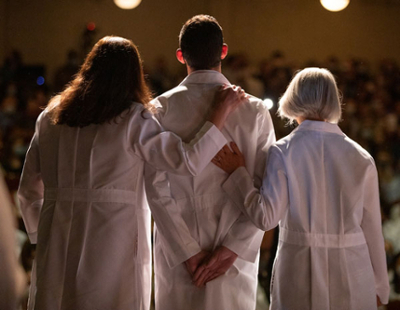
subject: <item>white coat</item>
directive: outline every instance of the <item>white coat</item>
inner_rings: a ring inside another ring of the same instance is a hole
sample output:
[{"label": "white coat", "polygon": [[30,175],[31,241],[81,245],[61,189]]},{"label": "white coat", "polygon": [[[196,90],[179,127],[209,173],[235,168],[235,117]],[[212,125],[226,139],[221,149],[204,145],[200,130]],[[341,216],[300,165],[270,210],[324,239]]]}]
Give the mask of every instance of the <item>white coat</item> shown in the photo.
[{"label": "white coat", "polygon": [[148,310],[150,305],[151,279],[150,212],[145,198],[143,174],[145,160],[157,168],[183,174],[199,173],[226,141],[220,131],[210,123],[206,123],[189,145],[184,145],[179,137],[170,132],[163,132],[158,122],[148,113],[144,112],[142,104],[136,104],[123,117],[100,125],[91,125],[83,128],[52,124],[44,111],[38,118],[35,133],[28,151],[19,190],[22,214],[31,242],[37,244],[37,290],[35,304],[31,303],[30,309],[45,310]]},{"label": "white coat", "polygon": [[383,303],[388,303],[389,289],[383,235],[382,237],[377,172],[373,159],[363,148],[343,134],[337,125],[318,121],[305,121],[289,135],[279,141],[270,149],[266,170],[260,191],[254,187],[250,174],[242,167],[236,170],[222,187],[233,199],[238,207],[261,229],[268,230],[279,224],[280,229],[278,250],[274,266],[271,287],[271,309],[322,310],[326,309],[349,310],[368,310],[377,309],[376,296],[378,295]]},{"label": "white coat", "polygon": [[[225,172],[210,163],[199,176],[179,176],[168,174],[170,188],[164,174],[160,173],[152,178],[146,178],[148,201],[156,223],[154,244],[155,266],[155,296],[156,310],[199,310],[210,309],[249,310],[255,308],[258,267],[258,255],[263,232],[255,227],[247,218],[242,215],[222,189],[221,186],[228,176]],[[180,136],[185,141],[190,141],[205,117],[218,85],[230,83],[220,72],[204,70],[191,73],[180,85],[157,98],[156,103],[162,106],[157,116],[162,126]],[[274,130],[268,109],[263,104],[261,100],[253,97],[250,102],[240,107],[230,115],[222,132],[228,140],[235,141],[244,152],[250,173],[257,184],[261,184],[262,174],[265,163],[267,149],[275,140]],[[206,284],[205,288],[198,288],[193,285],[189,274],[185,267],[184,261],[196,254],[202,249],[211,251],[222,244],[238,254],[238,258],[226,274]],[[168,195],[176,200],[176,204],[168,201]]]}]

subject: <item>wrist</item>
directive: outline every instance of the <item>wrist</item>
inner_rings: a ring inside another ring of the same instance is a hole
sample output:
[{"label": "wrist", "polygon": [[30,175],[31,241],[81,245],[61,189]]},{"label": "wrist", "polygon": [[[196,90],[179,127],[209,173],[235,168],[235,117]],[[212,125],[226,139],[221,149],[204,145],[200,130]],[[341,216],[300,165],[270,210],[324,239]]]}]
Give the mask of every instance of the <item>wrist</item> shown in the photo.
[{"label": "wrist", "polygon": [[220,115],[216,114],[212,114],[207,120],[214,124],[217,128],[221,130],[223,127],[227,116],[224,114]]}]

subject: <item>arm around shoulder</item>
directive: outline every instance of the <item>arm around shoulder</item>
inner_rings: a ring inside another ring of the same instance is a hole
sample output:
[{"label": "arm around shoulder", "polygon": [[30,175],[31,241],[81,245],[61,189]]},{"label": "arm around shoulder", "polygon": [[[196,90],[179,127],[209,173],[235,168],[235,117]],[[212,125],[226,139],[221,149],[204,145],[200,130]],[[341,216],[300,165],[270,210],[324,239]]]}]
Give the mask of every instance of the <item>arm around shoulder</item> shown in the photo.
[{"label": "arm around shoulder", "polygon": [[228,193],[235,204],[253,223],[257,227],[263,230],[269,230],[277,226],[288,207],[288,191],[287,178],[284,169],[283,164],[278,152],[270,149],[268,160],[263,179],[261,188],[254,187],[254,182],[250,175],[244,167],[237,169],[227,180],[223,185],[223,189]]},{"label": "arm around shoulder", "polygon": [[[129,127],[128,134],[128,138],[132,146],[133,152],[157,169],[167,171],[175,174],[188,175],[197,175],[204,169],[215,155],[227,142],[222,132],[210,122],[206,122],[193,139],[188,143],[183,142],[179,136],[169,131],[164,131],[157,119],[149,113],[145,113],[142,119],[137,119],[140,123],[139,130],[132,120]],[[135,115],[136,119],[143,116]]]}]

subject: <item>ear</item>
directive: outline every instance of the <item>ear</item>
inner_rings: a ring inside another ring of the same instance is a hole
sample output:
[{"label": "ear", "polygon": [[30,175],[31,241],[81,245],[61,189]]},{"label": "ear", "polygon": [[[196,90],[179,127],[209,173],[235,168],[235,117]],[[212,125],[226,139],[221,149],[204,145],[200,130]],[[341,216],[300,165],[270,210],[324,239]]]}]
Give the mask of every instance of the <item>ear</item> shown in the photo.
[{"label": "ear", "polygon": [[228,45],[224,43],[223,43],[221,55],[221,60],[222,60],[227,56],[228,52]]},{"label": "ear", "polygon": [[182,51],[179,47],[176,51],[176,56],[179,62],[183,64],[185,64],[185,60],[184,60]]}]

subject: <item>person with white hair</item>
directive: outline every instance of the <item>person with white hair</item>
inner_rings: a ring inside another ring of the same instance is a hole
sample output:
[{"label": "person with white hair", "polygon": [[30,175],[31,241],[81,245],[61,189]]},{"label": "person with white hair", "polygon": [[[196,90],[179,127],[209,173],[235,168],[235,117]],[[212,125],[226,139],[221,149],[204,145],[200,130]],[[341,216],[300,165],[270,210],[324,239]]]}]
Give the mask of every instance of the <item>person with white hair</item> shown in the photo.
[{"label": "person with white hair", "polygon": [[296,74],[280,101],[278,114],[292,123],[296,121],[299,125],[292,133],[277,142],[270,148],[262,185],[260,189],[254,187],[252,179],[246,169],[244,158],[235,144],[231,143],[232,151],[226,146],[213,158],[213,163],[231,175],[222,186],[241,211],[260,229],[269,230],[279,224],[279,246],[274,264],[271,286],[271,309],[358,309],[362,310],[377,309],[377,304],[388,303],[389,287],[383,237],[382,233],[377,171],[373,159],[366,150],[345,135],[337,125],[341,115],[341,105],[338,90],[333,76],[327,69],[307,68]]}]

